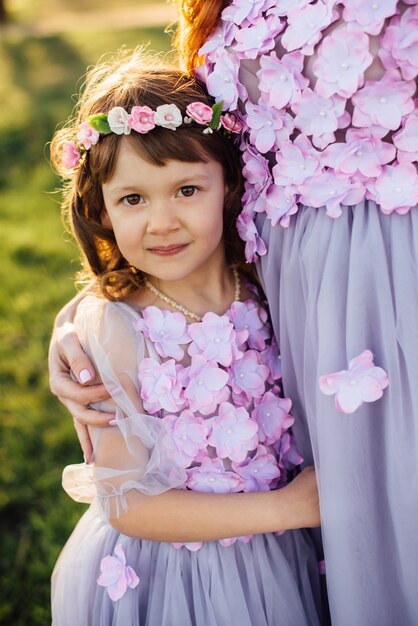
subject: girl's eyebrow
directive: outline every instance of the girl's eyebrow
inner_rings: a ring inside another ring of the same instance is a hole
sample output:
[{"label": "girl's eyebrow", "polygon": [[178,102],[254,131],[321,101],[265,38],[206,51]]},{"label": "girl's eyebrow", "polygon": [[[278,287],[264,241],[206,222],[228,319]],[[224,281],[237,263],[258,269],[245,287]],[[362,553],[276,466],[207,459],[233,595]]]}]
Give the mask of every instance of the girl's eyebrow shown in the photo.
[{"label": "girl's eyebrow", "polygon": [[[169,182],[170,185],[175,186],[190,185],[197,181],[208,182],[210,179],[209,175],[202,174],[196,174],[190,173],[178,179]],[[144,185],[133,182],[131,185],[127,184],[119,187],[109,188],[111,194],[121,194],[131,192],[132,194],[133,190],[138,190],[144,187]]]}]

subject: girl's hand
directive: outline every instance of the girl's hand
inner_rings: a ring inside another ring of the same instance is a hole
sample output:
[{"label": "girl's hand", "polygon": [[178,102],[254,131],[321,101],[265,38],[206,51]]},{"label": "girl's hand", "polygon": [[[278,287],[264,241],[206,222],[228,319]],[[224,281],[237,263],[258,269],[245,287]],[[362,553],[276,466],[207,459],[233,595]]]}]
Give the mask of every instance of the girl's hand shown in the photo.
[{"label": "girl's hand", "polygon": [[95,370],[90,360],[83,351],[73,326],[73,322],[77,306],[83,296],[77,296],[61,310],[56,319],[50,345],[49,354],[50,389],[71,413],[74,419],[74,424],[85,459],[87,463],[91,462],[93,450],[87,427],[87,425],[98,426],[106,426],[115,415],[87,408],[89,404],[107,399],[109,396],[103,384],[94,384],[96,375]]},{"label": "girl's hand", "polygon": [[291,497],[293,515],[294,513],[297,524],[290,526],[296,528],[307,527],[320,527],[320,520],[319,499],[316,475],[314,466],[308,466],[302,470],[290,484],[285,487]]}]

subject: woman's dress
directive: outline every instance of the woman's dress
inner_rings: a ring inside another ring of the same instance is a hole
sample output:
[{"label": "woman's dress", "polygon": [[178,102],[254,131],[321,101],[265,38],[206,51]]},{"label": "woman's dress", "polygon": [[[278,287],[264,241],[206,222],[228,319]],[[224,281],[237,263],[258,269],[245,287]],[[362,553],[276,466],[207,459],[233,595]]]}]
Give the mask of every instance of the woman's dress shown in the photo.
[{"label": "woman's dress", "polygon": [[234,0],[223,11],[221,23],[201,49],[206,61],[197,70],[212,95],[230,111],[239,111],[246,127],[242,143],[246,192],[238,227],[246,245],[248,259],[256,258],[282,355],[284,393],[293,399],[294,431],[305,462],[314,462],[319,475],[323,537],[331,615],[334,626],[415,626],[418,622],[418,540],[416,530],[418,515],[418,296],[418,116],[416,106],[416,79],[418,71],[418,9],[416,1],[308,0]]},{"label": "woman's dress", "polygon": [[185,315],[148,306],[141,312],[127,304],[110,302],[88,296],[78,308],[75,326],[84,348],[92,359],[113,400],[98,404],[102,409],[116,411],[116,424],[111,427],[90,429],[94,450],[94,465],[70,465],[64,470],[63,486],[75,500],[91,503],[60,555],[53,574],[52,605],[53,626],[219,626],[223,624],[246,626],[320,626],[322,622],[317,555],[308,533],[302,530],[222,539],[205,543],[175,544],[137,539],[119,533],[109,522],[127,512],[140,518],[141,506],[146,499],[172,488],[221,493],[261,491],[283,487],[301,460],[291,433],[290,401],[279,394],[280,360],[266,311],[253,300],[234,302],[224,315],[206,314],[202,321],[187,325]]}]

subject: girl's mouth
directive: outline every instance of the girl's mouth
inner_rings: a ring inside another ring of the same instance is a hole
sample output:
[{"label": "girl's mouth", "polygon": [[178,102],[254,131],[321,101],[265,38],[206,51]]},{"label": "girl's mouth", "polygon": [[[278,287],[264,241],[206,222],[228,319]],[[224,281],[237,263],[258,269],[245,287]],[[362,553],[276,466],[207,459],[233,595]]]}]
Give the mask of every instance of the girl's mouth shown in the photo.
[{"label": "girl's mouth", "polygon": [[159,256],[172,256],[179,253],[185,249],[189,244],[174,244],[174,245],[149,248],[148,251]]}]

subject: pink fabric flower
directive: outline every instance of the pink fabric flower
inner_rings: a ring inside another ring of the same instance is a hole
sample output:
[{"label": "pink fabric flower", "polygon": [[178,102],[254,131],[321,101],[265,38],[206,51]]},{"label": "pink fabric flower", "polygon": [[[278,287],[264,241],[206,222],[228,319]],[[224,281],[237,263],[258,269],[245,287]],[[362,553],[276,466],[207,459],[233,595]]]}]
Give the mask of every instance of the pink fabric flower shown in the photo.
[{"label": "pink fabric flower", "polygon": [[184,355],[184,351],[179,344],[188,344],[191,340],[188,333],[187,322],[185,316],[180,313],[168,311],[164,311],[154,306],[147,306],[142,313],[142,317],[134,322],[134,328],[143,334],[152,341],[158,354],[163,357],[171,357],[177,360],[181,360]]},{"label": "pink fabric flower", "polygon": [[296,127],[305,135],[312,136],[314,145],[320,148],[324,148],[329,143],[335,140],[334,131],[347,125],[350,119],[345,110],[346,101],[338,96],[325,98],[308,88],[303,91],[301,99],[292,106],[292,110],[296,115],[294,122]]},{"label": "pink fabric flower", "polygon": [[257,352],[253,350],[247,350],[239,361],[235,361],[230,369],[230,382],[233,392],[238,396],[244,398],[244,402],[262,395],[265,389],[265,382],[269,375],[269,371],[267,367],[259,363]]},{"label": "pink fabric flower", "polygon": [[80,152],[74,140],[70,140],[72,141],[67,141],[63,143],[63,148],[62,163],[66,169],[74,169],[79,163],[81,156]]},{"label": "pink fabric flower", "polygon": [[140,394],[143,401],[144,409],[152,414],[156,413],[162,409],[175,413],[184,408],[185,404],[185,399],[182,392],[182,387],[178,377],[178,371],[184,369],[179,364],[177,367],[173,359],[160,363],[151,358],[144,358],[139,365],[139,380],[141,387]]},{"label": "pink fabric flower", "polygon": [[374,366],[373,355],[370,350],[364,350],[361,354],[354,358],[349,363],[348,370],[342,370],[338,372],[321,376],[319,383],[321,392],[327,395],[335,395],[335,405],[337,410],[348,414],[355,412],[364,402],[373,402],[381,398],[384,390],[389,384],[388,378],[386,373],[382,368]]},{"label": "pink fabric flower", "polygon": [[234,472],[225,470],[222,460],[218,458],[214,459],[207,459],[202,462],[202,465],[187,470],[188,478],[186,485],[189,489],[202,492],[217,493],[231,493],[241,491],[243,483],[242,479]]},{"label": "pink fabric flower", "polygon": [[256,454],[252,457],[247,457],[242,463],[232,463],[232,467],[237,474],[242,478],[244,484],[241,490],[245,492],[268,491],[271,487],[271,483],[280,477],[280,470],[273,454],[269,453],[266,447],[258,444]]},{"label": "pink fabric flower", "polygon": [[187,116],[199,124],[203,125],[207,124],[211,122],[213,116],[213,112],[211,107],[205,103],[199,102],[193,102],[187,106],[186,111]]},{"label": "pink fabric flower", "polygon": [[233,361],[242,357],[242,353],[237,346],[242,344],[245,340],[234,330],[233,325],[226,315],[220,315],[210,312],[205,314],[201,322],[189,325],[189,334],[193,341],[188,350],[190,355],[201,355],[208,359],[213,360],[225,366],[229,366]]},{"label": "pink fabric flower", "polygon": [[178,543],[174,543],[174,542],[170,544],[176,549],[179,549],[183,547],[187,548],[190,552],[195,552],[202,548],[204,544],[202,543],[204,542],[194,542]]},{"label": "pink fabric flower", "polygon": [[79,142],[86,150],[90,149],[92,145],[94,145],[99,141],[100,133],[95,129],[87,122],[82,122],[79,126],[79,130],[77,134],[77,138]]},{"label": "pink fabric flower", "polygon": [[283,30],[284,26],[279,17],[272,15],[266,19],[261,17],[247,28],[242,28],[236,32],[236,42],[234,49],[238,52],[242,53],[244,57],[254,59],[262,54],[266,53],[275,47],[275,37]]},{"label": "pink fabric flower", "polygon": [[369,2],[365,3],[364,0],[351,0],[345,3],[343,15],[344,20],[348,22],[352,22],[365,32],[374,35],[379,34],[386,18],[395,14],[396,10],[397,0],[382,0]]},{"label": "pink fabric flower", "polygon": [[288,26],[282,37],[281,43],[286,50],[290,51],[301,49],[302,54],[307,55],[312,55],[314,46],[321,39],[321,32],[339,17],[338,11],[333,10],[333,3],[330,2],[326,3],[318,2],[293,11],[288,16]]},{"label": "pink fabric flower", "polygon": [[290,115],[286,113],[283,109],[279,110],[264,103],[260,100],[261,105],[257,105],[250,102],[246,102],[246,123],[250,131],[250,140],[259,152],[266,153],[275,148],[279,147],[280,143],[288,138],[293,129],[293,121]]},{"label": "pink fabric flower", "polygon": [[175,131],[177,127],[181,126],[183,120],[181,112],[179,108],[174,104],[165,104],[157,107],[154,116],[154,121],[156,125]]},{"label": "pink fabric flower", "polygon": [[330,171],[323,171],[299,186],[300,197],[300,201],[307,206],[318,208],[325,206],[327,211],[327,215],[333,218],[339,217],[342,213],[341,205],[354,205],[361,201],[365,195],[365,189],[360,183],[354,184],[347,178],[337,178],[331,169]]},{"label": "pink fabric flower", "polygon": [[260,58],[260,70],[256,73],[259,80],[259,89],[267,95],[269,104],[279,109],[288,105],[293,104],[299,100],[301,96],[301,91],[306,88],[309,83],[307,79],[302,76],[303,64],[303,55],[298,51],[289,54],[285,54],[279,61],[275,52]]},{"label": "pink fabric flower", "polygon": [[396,211],[398,213],[403,214],[407,212],[418,203],[418,175],[415,166],[409,162],[396,165],[390,165],[384,166],[382,173],[376,180],[373,187],[377,202],[381,205],[381,210],[386,214]]},{"label": "pink fabric flower", "polygon": [[298,451],[294,435],[287,432],[282,435],[282,436],[273,446],[277,454],[279,467],[284,470],[292,470],[303,462],[303,458]]},{"label": "pink fabric flower", "polygon": [[332,167],[338,172],[348,176],[358,172],[367,177],[376,177],[380,175],[382,171],[382,165],[386,164],[392,161],[395,157],[396,150],[392,144],[384,142],[373,131],[373,129],[349,129],[346,134],[346,143],[337,142],[329,146],[322,154],[322,164],[329,167]]},{"label": "pink fabric flower", "polygon": [[237,408],[230,403],[224,402],[219,406],[218,415],[213,419],[211,427],[211,432],[208,438],[209,444],[216,448],[217,455],[221,458],[228,458],[236,462],[242,462],[246,457],[248,451],[256,448],[258,441],[257,435],[258,427],[256,422],[251,419],[247,411],[243,407]]},{"label": "pink fabric flower", "polygon": [[282,367],[281,358],[276,340],[273,335],[272,341],[270,346],[260,353],[260,360],[262,364],[267,366],[270,372],[269,377],[266,381],[272,384],[276,381],[282,378]]},{"label": "pink fabric flower", "polygon": [[255,191],[261,191],[267,184],[271,182],[271,176],[268,162],[256,149],[246,146],[242,152],[242,156],[244,163],[243,174],[248,183],[254,186]]},{"label": "pink fabric flower", "polygon": [[112,132],[118,135],[126,135],[130,134],[131,130],[129,123],[129,114],[121,107],[114,107],[108,112],[107,116],[107,120],[110,128]]},{"label": "pink fabric flower", "polygon": [[253,0],[249,3],[248,0],[233,0],[228,7],[225,8],[222,13],[222,20],[227,21],[231,21],[240,26],[245,21],[251,23],[258,19],[262,12],[266,10],[275,4],[275,0]]},{"label": "pink fabric flower", "polygon": [[204,420],[200,417],[196,416],[189,410],[184,410],[179,416],[171,415],[167,415],[162,419],[165,429],[165,434],[163,440],[164,447],[168,449],[171,458],[180,466],[186,468],[193,462],[198,455],[200,450],[206,449],[207,445],[207,441],[208,429]]},{"label": "pink fabric flower", "polygon": [[260,307],[258,303],[253,300],[248,300],[244,302],[235,301],[231,306],[228,314],[236,330],[244,331],[243,338],[245,335],[249,347],[258,350],[264,350],[266,343],[266,339],[269,339],[271,335],[271,330],[267,322],[268,318],[266,310]]},{"label": "pink fabric flower", "polygon": [[[221,48],[225,48],[231,45],[234,41],[237,28],[233,22],[221,21],[221,22],[205,42],[198,52],[199,57],[206,55],[211,59],[211,54]],[[207,57],[206,62],[209,61]]]},{"label": "pink fabric flower", "polygon": [[353,31],[348,27],[342,27],[335,30],[325,37],[318,50],[318,55],[313,67],[315,75],[318,79],[315,88],[317,93],[326,98],[338,94],[344,98],[350,98],[364,82],[364,72],[374,59],[369,51],[369,39],[366,34]]},{"label": "pink fabric flower", "polygon": [[139,583],[139,579],[135,571],[130,566],[126,564],[126,560],[123,545],[120,543],[115,546],[114,556],[109,555],[103,558],[100,565],[101,574],[97,580],[97,584],[105,588],[111,600],[116,601],[123,597],[126,592],[128,587],[134,589]]},{"label": "pink fabric flower", "polygon": [[265,212],[271,221],[273,226],[279,223],[284,227],[288,227],[290,216],[297,212],[298,206],[296,202],[295,187],[290,186],[280,186],[272,184],[265,188],[261,193],[254,205],[255,212]]},{"label": "pink fabric flower", "polygon": [[418,7],[415,6],[406,10],[402,15],[393,17],[381,40],[381,48],[379,52],[379,56],[386,69],[393,69],[399,67],[403,78],[406,80],[412,80],[418,75]]},{"label": "pink fabric flower", "polygon": [[293,423],[294,419],[289,413],[292,403],[289,398],[280,398],[270,391],[268,391],[260,398],[255,398],[254,403],[254,408],[251,414],[252,418],[256,421],[259,427],[259,441],[267,445],[274,444]]},{"label": "pink fabric flower", "polygon": [[248,262],[253,262],[257,257],[257,255],[262,256],[267,253],[267,248],[263,240],[259,235],[255,224],[251,216],[248,212],[242,211],[237,219],[236,225],[240,237],[246,242],[245,249],[245,257]]},{"label": "pink fabric flower", "polygon": [[220,117],[220,122],[223,128],[232,133],[238,134],[242,132],[244,128],[244,125],[237,115],[230,113],[226,113]]},{"label": "pink fabric flower", "polygon": [[187,371],[189,380],[183,395],[188,399],[190,411],[199,411],[204,415],[208,415],[214,412],[219,403],[225,401],[229,396],[229,391],[227,387],[228,379],[228,374],[223,369],[219,368],[216,362],[205,357],[197,355],[192,357],[192,362]]},{"label": "pink fabric flower", "polygon": [[134,106],[128,119],[128,123],[131,128],[137,132],[144,134],[155,128],[155,114],[150,107],[146,106]]},{"label": "pink fabric flower", "polygon": [[403,122],[401,130],[394,134],[392,139],[397,149],[397,158],[399,163],[410,163],[418,161],[418,114],[415,115],[411,114],[403,120]]},{"label": "pink fabric flower", "polygon": [[414,81],[402,81],[398,70],[390,70],[378,81],[366,81],[365,87],[352,97],[352,101],[355,105],[353,115],[353,125],[359,127],[366,127],[376,124],[388,130],[395,130],[399,128],[403,116],[411,112],[414,108],[414,103],[412,97],[416,89]]},{"label": "pink fabric flower", "polygon": [[246,91],[239,82],[238,75],[238,64],[236,60],[225,51],[217,52],[217,54],[212,71],[208,72],[206,84],[209,94],[213,96],[217,102],[223,101],[225,109],[232,111],[237,108],[238,98],[242,100],[246,100]]},{"label": "pink fabric flower", "polygon": [[279,150],[276,154],[276,163],[272,171],[275,184],[279,186],[290,187],[295,191],[298,185],[315,175],[319,170],[320,162],[320,158],[319,154],[312,145],[311,141],[305,135],[301,134],[293,141],[287,141],[282,143]]}]

